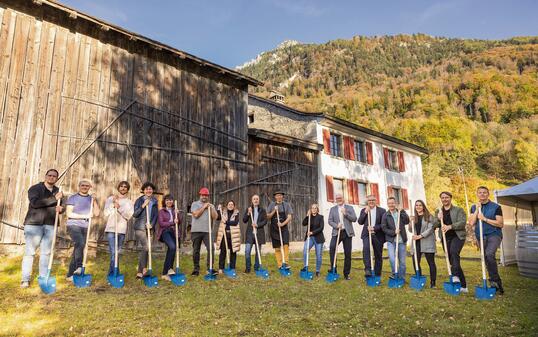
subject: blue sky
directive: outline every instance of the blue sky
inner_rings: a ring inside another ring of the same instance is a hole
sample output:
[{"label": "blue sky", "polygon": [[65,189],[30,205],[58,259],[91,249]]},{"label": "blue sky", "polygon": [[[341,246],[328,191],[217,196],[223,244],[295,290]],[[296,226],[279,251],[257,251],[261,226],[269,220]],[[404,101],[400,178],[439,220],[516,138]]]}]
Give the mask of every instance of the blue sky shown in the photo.
[{"label": "blue sky", "polygon": [[436,36],[490,39],[499,39],[517,36],[538,35],[538,0],[452,0],[436,1],[414,0],[389,1],[287,0],[197,0],[191,1],[103,0],[59,0],[69,6],[208,60],[232,68],[253,58],[262,51],[270,50],[284,40],[296,40],[309,43],[321,43],[338,38],[350,38],[356,35],[391,35],[403,33],[424,33]]}]

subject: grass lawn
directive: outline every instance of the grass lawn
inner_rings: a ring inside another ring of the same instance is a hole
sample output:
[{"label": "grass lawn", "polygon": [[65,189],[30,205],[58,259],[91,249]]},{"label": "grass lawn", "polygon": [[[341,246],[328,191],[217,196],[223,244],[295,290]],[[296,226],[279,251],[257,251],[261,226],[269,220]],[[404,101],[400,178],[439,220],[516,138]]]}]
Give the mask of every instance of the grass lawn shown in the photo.
[{"label": "grass lawn", "polygon": [[[292,255],[293,276],[285,279],[277,273],[273,256],[269,255],[265,258],[271,274],[270,280],[257,279],[254,274],[243,274],[244,256],[238,256],[238,277],[235,281],[220,276],[216,282],[205,282],[202,277],[192,278],[189,274],[187,284],[180,288],[160,280],[159,288],[147,289],[135,277],[136,255],[130,254],[122,258],[123,271],[126,275],[126,286],[122,289],[112,289],[106,282],[107,255],[101,252],[97,261],[92,261],[87,270],[94,275],[94,283],[89,289],[77,289],[65,281],[66,261],[56,261],[54,267],[59,289],[54,295],[43,295],[35,281],[29,290],[19,289],[21,257],[4,257],[0,258],[0,335],[13,336],[51,335],[94,336],[132,335],[150,336],[357,336],[538,336],[538,280],[520,277],[515,266],[499,268],[505,284],[506,294],[491,301],[478,301],[474,299],[474,285],[479,283],[481,276],[479,261],[463,261],[471,293],[454,298],[445,294],[441,288],[417,292],[407,287],[403,289],[388,289],[386,285],[388,274],[383,274],[383,286],[375,289],[367,288],[364,282],[360,253],[354,253],[352,281],[339,280],[336,284],[327,284],[324,277],[328,268],[328,255],[324,256],[323,277],[310,282],[301,281],[297,275],[301,266],[300,255]],[[448,277],[443,258],[437,258],[438,274],[438,286]],[[191,256],[183,256],[181,263],[184,271],[191,272]],[[155,258],[155,265],[158,272],[162,267],[162,258]],[[464,255],[477,255],[467,247]],[[413,265],[408,257],[408,277]],[[423,261],[424,272],[427,273],[427,262]],[[389,270],[387,259],[383,270]]]}]

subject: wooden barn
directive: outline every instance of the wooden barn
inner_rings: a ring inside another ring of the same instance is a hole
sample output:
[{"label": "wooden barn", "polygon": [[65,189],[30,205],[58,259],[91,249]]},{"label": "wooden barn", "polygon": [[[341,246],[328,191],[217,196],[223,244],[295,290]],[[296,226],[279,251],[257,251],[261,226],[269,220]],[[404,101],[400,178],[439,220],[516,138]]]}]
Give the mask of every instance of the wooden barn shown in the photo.
[{"label": "wooden barn", "polygon": [[[4,192],[0,196],[0,243],[19,244],[24,242],[22,226],[28,204],[27,189],[44,178],[45,171],[52,167],[64,172],[73,159],[79,158],[67,172],[61,185],[64,191],[74,193],[80,178],[90,178],[94,183],[94,191],[101,206],[121,179],[131,182],[131,200],[139,196],[143,181],[153,181],[160,193],[171,193],[179,198],[181,210],[187,210],[201,186],[208,186],[214,200],[236,199],[241,205],[248,197],[243,189],[235,187],[247,184],[252,173],[252,164],[249,158],[247,114],[248,87],[263,84],[254,79],[51,1],[32,0],[0,0],[0,185]],[[97,226],[91,236],[94,243],[103,229],[103,219],[96,219]]]}]

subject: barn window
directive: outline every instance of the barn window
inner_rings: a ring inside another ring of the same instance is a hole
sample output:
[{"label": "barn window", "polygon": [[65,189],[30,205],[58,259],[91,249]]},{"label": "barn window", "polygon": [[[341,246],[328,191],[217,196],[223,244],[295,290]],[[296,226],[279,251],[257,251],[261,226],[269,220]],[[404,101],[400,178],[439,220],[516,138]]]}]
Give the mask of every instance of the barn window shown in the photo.
[{"label": "barn window", "polygon": [[331,133],[330,136],[330,154],[333,156],[342,157],[342,149],[341,142],[342,138],[340,135]]},{"label": "barn window", "polygon": [[254,123],[254,114],[250,114],[249,116],[248,114],[248,124],[250,124]]}]

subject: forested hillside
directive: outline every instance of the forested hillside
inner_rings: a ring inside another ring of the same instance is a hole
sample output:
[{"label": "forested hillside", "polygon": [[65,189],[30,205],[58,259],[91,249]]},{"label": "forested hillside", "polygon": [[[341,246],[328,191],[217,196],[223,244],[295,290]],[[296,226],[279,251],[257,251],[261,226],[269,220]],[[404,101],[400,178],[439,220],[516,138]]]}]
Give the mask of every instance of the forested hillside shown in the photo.
[{"label": "forested hillside", "polygon": [[337,40],[322,44],[304,44],[287,41],[272,51],[266,52],[239,68],[244,73],[265,81],[266,86],[257,89],[257,94],[267,96],[271,90],[276,90],[286,95],[286,104],[305,111],[328,113],[426,147],[432,153],[424,161],[424,172],[428,200],[433,203],[439,190],[448,189],[455,191],[458,202],[463,203],[463,190],[458,167],[463,168],[470,190],[482,182],[494,187],[514,184],[538,174],[538,37],[529,37],[498,41],[437,38],[418,34],[380,37],[356,37],[350,40]]}]

